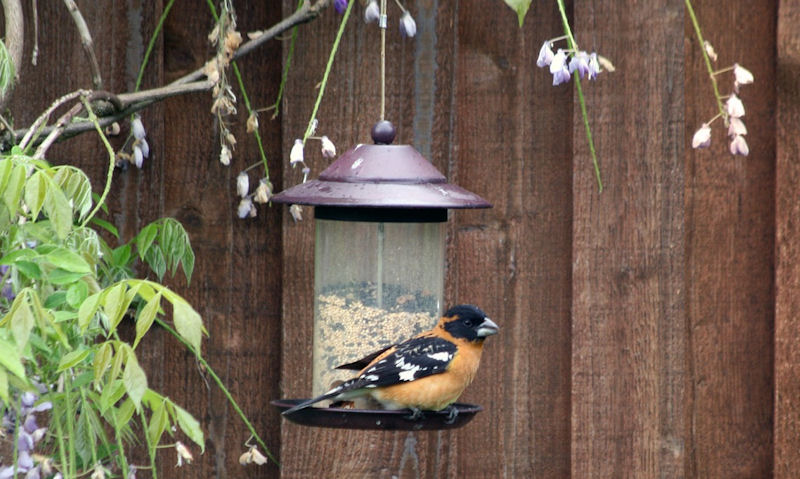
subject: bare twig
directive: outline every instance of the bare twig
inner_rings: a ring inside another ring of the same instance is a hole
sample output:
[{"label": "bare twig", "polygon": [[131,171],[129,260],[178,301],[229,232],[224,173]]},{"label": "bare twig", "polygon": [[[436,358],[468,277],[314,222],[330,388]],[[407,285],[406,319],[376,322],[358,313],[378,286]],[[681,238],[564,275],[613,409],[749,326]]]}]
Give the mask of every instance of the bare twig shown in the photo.
[{"label": "bare twig", "polygon": [[92,74],[93,89],[97,90],[102,88],[102,78],[100,72],[99,65],[94,50],[94,45],[90,31],[83,17],[74,0],[63,0],[73,19],[81,39],[82,46],[89,61]]},{"label": "bare twig", "polygon": [[[3,13],[5,18],[5,43],[15,69],[15,75],[18,79],[23,52],[24,38],[24,22],[22,6],[20,0],[2,0]],[[8,89],[0,96],[0,110],[5,106],[13,90],[13,86],[16,81],[15,77],[15,81],[10,82]]]},{"label": "bare twig", "polygon": [[[53,102],[34,122],[28,129],[22,130],[22,135],[24,135],[19,143],[20,148],[24,150],[29,145],[38,129],[44,124],[52,113],[56,109],[67,102],[73,100],[83,94],[84,90],[78,90],[64,95]],[[18,139],[19,137],[18,132],[14,132]]]},{"label": "bare twig", "polygon": [[[252,38],[241,45],[234,53],[232,60],[235,60],[257,48],[266,42],[282,34],[293,27],[313,20],[318,17],[321,11],[329,5],[330,0],[319,0],[313,4],[306,3],[296,11],[268,29],[262,31],[252,32],[248,35]],[[182,84],[194,81],[204,76],[204,66],[170,83],[170,85],[175,85]]]},{"label": "bare twig", "polygon": [[38,61],[39,45],[38,40],[39,36],[38,13],[38,5],[37,0],[31,0],[32,13],[33,17],[34,39],[34,43],[32,52],[31,61],[32,65],[36,66]]},{"label": "bare twig", "polygon": [[[121,94],[117,96],[107,92],[92,92],[81,90],[67,94],[57,100],[27,129],[18,130],[14,131],[15,139],[20,140],[19,145],[23,148],[37,143],[33,136],[40,128],[39,134],[48,136],[57,128],[58,122],[53,126],[41,128],[53,111],[62,105],[83,95],[88,95],[91,100],[103,99],[110,102],[115,109],[98,120],[100,125],[104,127],[144,108],[156,102],[173,96],[209,90],[213,87],[213,82],[205,80],[180,85],[171,85],[137,92]],[[58,137],[68,137],[94,129],[94,123],[87,121],[80,121],[61,126]]]},{"label": "bare twig", "polygon": [[[165,86],[137,92],[119,94],[115,97],[118,102],[114,110],[98,119],[98,123],[103,127],[107,126],[145,108],[153,103],[173,96],[210,90],[215,84],[208,80],[198,80],[204,76],[204,68],[200,67],[195,71],[180,78]],[[34,133],[47,135],[43,143],[53,136],[46,148],[56,140],[70,137],[94,129],[94,123],[84,120],[72,122],[73,118],[79,111],[69,115],[72,110],[60,118],[55,125],[42,127],[43,124],[54,110],[65,103],[89,92],[81,91],[68,94],[58,100],[28,128],[13,131],[13,141],[18,143],[24,148],[38,143],[38,138],[34,138]],[[318,17],[322,9],[329,5],[330,0],[319,0],[312,4],[306,4],[295,12],[240,46],[232,58],[236,59],[254,50],[269,40],[275,38],[293,27],[313,20]],[[113,98],[105,98],[97,92],[91,92],[92,99],[102,98],[110,101]]]},{"label": "bare twig", "polygon": [[59,137],[67,123],[76,115],[81,111],[83,107],[80,103],[77,103],[58,119],[54,128],[52,128],[47,136],[37,149],[32,158],[42,159],[49,148],[56,140]]}]

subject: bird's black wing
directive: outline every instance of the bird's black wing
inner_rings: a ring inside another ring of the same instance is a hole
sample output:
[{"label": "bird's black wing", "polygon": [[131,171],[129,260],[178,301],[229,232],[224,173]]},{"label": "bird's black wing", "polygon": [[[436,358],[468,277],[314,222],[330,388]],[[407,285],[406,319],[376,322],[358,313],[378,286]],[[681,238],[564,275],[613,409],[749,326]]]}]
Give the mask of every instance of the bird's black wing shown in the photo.
[{"label": "bird's black wing", "polygon": [[389,349],[396,345],[391,345],[382,349],[369,354],[359,360],[337,366],[335,369],[346,370],[353,370],[360,371],[370,364],[372,361]]},{"label": "bird's black wing", "polygon": [[442,338],[434,336],[421,336],[409,340],[396,346],[395,350],[365,370],[361,375],[346,382],[341,385],[342,391],[389,386],[422,378],[427,376],[444,372],[457,352],[457,346],[453,343]]}]

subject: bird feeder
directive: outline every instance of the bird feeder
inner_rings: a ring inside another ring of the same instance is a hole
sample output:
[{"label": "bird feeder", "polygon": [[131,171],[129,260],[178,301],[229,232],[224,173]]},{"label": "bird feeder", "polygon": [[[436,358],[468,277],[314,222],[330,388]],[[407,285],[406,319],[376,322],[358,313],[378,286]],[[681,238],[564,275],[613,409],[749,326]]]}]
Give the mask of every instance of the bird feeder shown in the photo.
[{"label": "bird feeder", "polygon": [[[443,310],[446,220],[448,209],[485,208],[492,206],[479,196],[447,182],[445,177],[411,145],[392,145],[396,132],[391,123],[382,120],[372,128],[373,144],[359,144],[343,154],[315,179],[293,187],[274,196],[274,202],[314,206],[315,224],[315,259],[312,393],[315,397],[356,374],[366,364],[350,364],[348,369],[336,369],[434,326]],[[372,405],[357,402],[356,409],[310,408],[289,418],[301,423],[306,415],[309,424],[333,427],[403,428],[398,411],[364,411]],[[440,427],[415,424],[413,429]]]}]

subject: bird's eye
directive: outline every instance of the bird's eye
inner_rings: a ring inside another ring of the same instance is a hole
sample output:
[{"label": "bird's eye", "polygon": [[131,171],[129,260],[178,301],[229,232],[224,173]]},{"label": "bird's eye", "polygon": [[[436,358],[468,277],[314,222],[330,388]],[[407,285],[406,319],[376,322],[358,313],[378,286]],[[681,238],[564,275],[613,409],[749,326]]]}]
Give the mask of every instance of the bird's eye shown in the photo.
[{"label": "bird's eye", "polygon": [[473,321],[470,319],[468,319],[464,321],[464,324],[468,327],[474,326],[473,325]]}]

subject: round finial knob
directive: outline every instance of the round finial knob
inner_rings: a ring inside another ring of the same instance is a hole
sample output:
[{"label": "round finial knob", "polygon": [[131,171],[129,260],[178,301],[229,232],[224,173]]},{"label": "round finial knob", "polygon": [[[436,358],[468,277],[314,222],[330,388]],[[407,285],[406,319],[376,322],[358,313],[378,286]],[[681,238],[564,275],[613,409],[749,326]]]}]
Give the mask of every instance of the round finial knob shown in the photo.
[{"label": "round finial knob", "polygon": [[396,134],[396,130],[392,123],[385,120],[381,120],[372,127],[371,134],[373,140],[375,144],[391,144],[395,138]]}]

